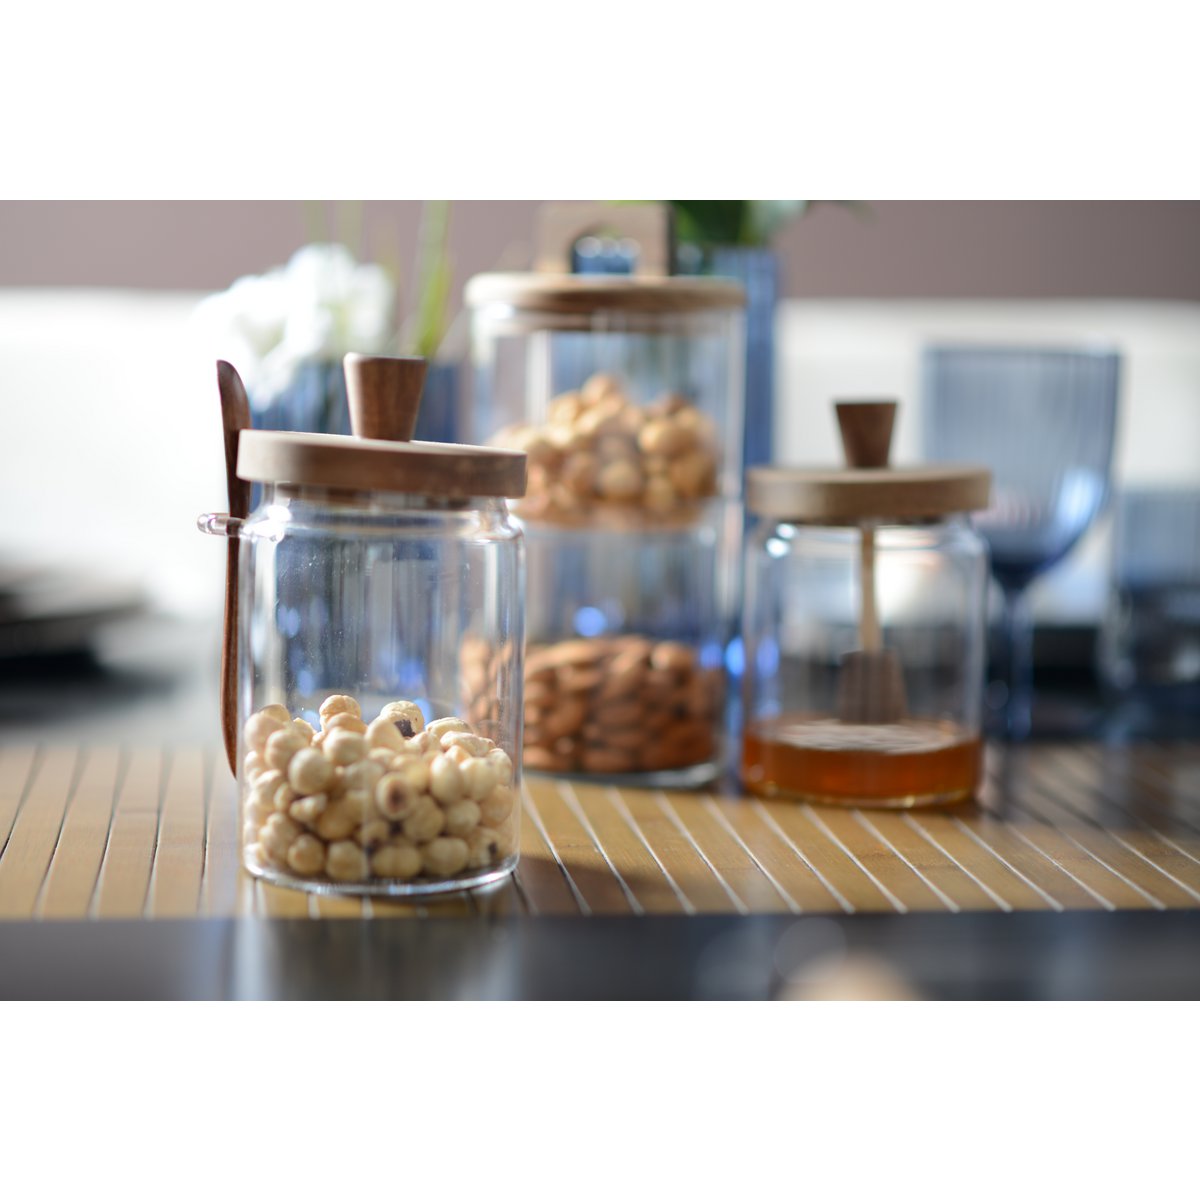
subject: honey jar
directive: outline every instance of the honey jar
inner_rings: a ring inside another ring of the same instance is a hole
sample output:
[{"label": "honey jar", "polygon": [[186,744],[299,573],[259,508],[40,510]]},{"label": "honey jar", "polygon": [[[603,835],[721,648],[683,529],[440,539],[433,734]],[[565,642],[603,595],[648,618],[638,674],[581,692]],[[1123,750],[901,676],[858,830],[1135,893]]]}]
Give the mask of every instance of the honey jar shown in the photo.
[{"label": "honey jar", "polygon": [[905,468],[886,465],[896,404],[885,402],[839,402],[837,414],[849,467],[820,471],[776,466],[750,469],[746,505],[758,519],[745,552],[743,784],[752,794],[865,807],[901,808],[947,804],[974,797],[981,779],[981,717],[986,653],[987,547],[969,523],[969,513],[987,508],[991,477],[984,467],[948,464]]}]

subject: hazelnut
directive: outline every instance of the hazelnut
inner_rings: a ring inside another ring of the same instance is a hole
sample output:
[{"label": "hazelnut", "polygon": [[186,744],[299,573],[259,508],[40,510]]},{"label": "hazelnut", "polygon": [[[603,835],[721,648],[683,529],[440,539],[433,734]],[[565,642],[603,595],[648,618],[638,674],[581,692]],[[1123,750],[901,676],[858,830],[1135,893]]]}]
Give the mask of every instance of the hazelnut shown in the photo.
[{"label": "hazelnut", "polygon": [[422,860],[425,870],[432,875],[444,878],[454,875],[466,867],[469,854],[467,842],[461,838],[451,837],[437,837],[421,849]]},{"label": "hazelnut", "polygon": [[341,694],[334,694],[326,698],[319,707],[319,715],[323,728],[327,728],[330,720],[338,714],[348,714],[356,718],[361,718],[361,709],[357,701],[352,696]]},{"label": "hazelnut", "polygon": [[328,734],[323,745],[323,752],[330,761],[339,766],[349,766],[366,758],[369,749],[367,740],[363,735],[344,729],[337,729]]},{"label": "hazelnut", "polygon": [[486,758],[475,758],[461,765],[460,772],[463,783],[463,795],[472,801],[479,800],[489,794],[498,781],[495,770]]},{"label": "hazelnut", "polygon": [[444,734],[451,732],[473,733],[467,722],[455,717],[439,718],[428,724],[424,731],[438,742]]},{"label": "hazelnut", "polygon": [[470,831],[466,838],[468,849],[467,867],[474,869],[481,869],[492,864],[499,858],[500,836],[495,830],[484,826],[480,826]]},{"label": "hazelnut", "polygon": [[326,736],[337,729],[366,735],[367,727],[366,723],[362,721],[360,717],[350,713],[342,712],[334,715],[324,722],[322,731]]},{"label": "hazelnut", "polygon": [[268,738],[265,749],[264,756],[268,764],[273,768],[286,771],[293,756],[299,751],[308,748],[308,741],[301,732],[290,727],[290,722],[288,727],[282,727]]},{"label": "hazelnut", "polygon": [[463,800],[450,805],[445,810],[445,833],[454,837],[464,837],[480,823],[481,813],[479,805],[469,800]]},{"label": "hazelnut", "polygon": [[362,849],[352,841],[340,840],[332,843],[328,848],[325,869],[330,878],[339,881],[356,882],[364,880],[369,872],[369,862]]},{"label": "hazelnut", "polygon": [[329,803],[329,797],[324,793],[318,793],[294,801],[288,808],[288,813],[291,818],[301,824],[308,826],[314,825],[326,810]]},{"label": "hazelnut", "polygon": [[420,850],[412,844],[404,841],[395,841],[379,847],[370,858],[371,871],[377,876],[386,878],[409,879],[418,874],[422,866],[422,856]]},{"label": "hazelnut", "polygon": [[460,765],[444,755],[433,760],[430,765],[430,778],[429,789],[433,796],[444,803],[452,803],[462,797],[464,789],[464,783]]},{"label": "hazelnut", "polygon": [[325,844],[318,838],[308,834],[302,834],[289,846],[286,856],[287,866],[299,875],[308,876],[320,873],[325,866],[326,854]]},{"label": "hazelnut", "polygon": [[332,780],[334,767],[318,749],[306,748],[301,750],[292,757],[288,769],[288,781],[297,794],[308,795],[325,790]]},{"label": "hazelnut", "polygon": [[383,815],[389,819],[397,821],[402,820],[411,814],[421,794],[421,789],[414,787],[409,780],[399,773],[390,773],[383,776],[378,783],[374,793],[376,806]]},{"label": "hazelnut", "polygon": [[403,835],[412,842],[421,843],[429,841],[439,835],[444,828],[446,819],[445,814],[435,801],[428,796],[420,796],[414,803],[412,810],[402,823]]},{"label": "hazelnut", "polygon": [[[425,728],[425,721],[423,712],[417,704],[411,701],[395,701],[384,706],[379,715],[381,719],[386,719],[396,724],[403,736],[407,738],[419,733]],[[404,727],[406,722],[408,726],[407,732]]]},{"label": "hazelnut", "polygon": [[256,713],[247,720],[243,731],[245,744],[250,750],[263,754],[267,741],[272,734],[281,731],[285,724],[274,717],[260,713]]},{"label": "hazelnut", "polygon": [[462,747],[469,757],[481,757],[487,754],[494,747],[494,743],[487,739],[474,734],[456,731],[443,734],[441,738],[441,745],[445,751],[454,746]]}]

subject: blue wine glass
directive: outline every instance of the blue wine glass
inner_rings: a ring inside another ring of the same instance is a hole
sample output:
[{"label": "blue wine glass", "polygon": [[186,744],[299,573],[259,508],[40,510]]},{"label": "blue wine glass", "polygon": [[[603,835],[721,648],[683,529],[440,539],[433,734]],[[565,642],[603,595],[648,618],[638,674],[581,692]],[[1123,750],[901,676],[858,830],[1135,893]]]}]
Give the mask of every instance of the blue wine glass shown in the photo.
[{"label": "blue wine glass", "polygon": [[1032,624],[1028,600],[1029,583],[1066,557],[1106,504],[1109,494],[1121,358],[1111,350],[1034,348],[1006,346],[932,346],[925,350],[923,365],[923,437],[925,457],[932,461],[975,461],[989,465],[993,472],[992,506],[976,517],[976,527],[989,543],[992,571],[1004,598],[1003,629],[1008,661],[1008,691],[1002,715],[1003,732],[1011,741],[1027,738],[1031,728]]}]

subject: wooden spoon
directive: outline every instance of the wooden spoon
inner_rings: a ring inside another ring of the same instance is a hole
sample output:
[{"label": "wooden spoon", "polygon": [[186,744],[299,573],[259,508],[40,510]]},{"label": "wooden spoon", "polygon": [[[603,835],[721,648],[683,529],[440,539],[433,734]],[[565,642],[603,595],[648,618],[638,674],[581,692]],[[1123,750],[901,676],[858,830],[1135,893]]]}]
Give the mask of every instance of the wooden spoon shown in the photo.
[{"label": "wooden spoon", "polygon": [[[859,649],[845,654],[841,660],[837,700],[838,720],[856,724],[884,724],[897,722],[906,715],[907,707],[902,668],[895,651],[883,647],[876,600],[874,528],[864,526],[861,531]],[[881,469],[887,467],[896,409],[895,401],[872,402],[839,402],[835,404],[847,465],[857,469]]]},{"label": "wooden spoon", "polygon": [[[239,540],[235,535],[228,539],[220,690],[221,724],[228,761],[232,772],[237,775],[237,662],[238,652]],[[249,515],[251,486],[236,475],[237,454],[240,432],[251,427],[248,401],[243,384],[235,368],[227,361],[217,361],[217,372],[222,414],[229,516],[240,521]]]}]

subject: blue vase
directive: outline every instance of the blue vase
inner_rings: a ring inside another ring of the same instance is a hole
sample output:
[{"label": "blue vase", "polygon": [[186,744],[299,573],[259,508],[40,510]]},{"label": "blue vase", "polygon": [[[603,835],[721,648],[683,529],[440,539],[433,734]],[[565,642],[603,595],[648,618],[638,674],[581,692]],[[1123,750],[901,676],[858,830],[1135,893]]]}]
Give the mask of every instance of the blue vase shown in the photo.
[{"label": "blue vase", "polygon": [[700,252],[694,247],[680,247],[678,266],[679,273],[713,275],[736,279],[746,290],[746,361],[743,460],[744,467],[769,463],[772,457],[774,394],[774,327],[779,288],[779,258],[775,252],[766,247],[716,246]]}]

